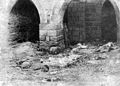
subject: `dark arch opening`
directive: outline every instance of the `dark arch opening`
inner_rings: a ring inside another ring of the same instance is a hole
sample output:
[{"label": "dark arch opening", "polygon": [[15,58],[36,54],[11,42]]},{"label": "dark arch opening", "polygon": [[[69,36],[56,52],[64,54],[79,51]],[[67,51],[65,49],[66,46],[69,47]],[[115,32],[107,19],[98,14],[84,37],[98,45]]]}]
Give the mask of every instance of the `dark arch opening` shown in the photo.
[{"label": "dark arch opening", "polygon": [[84,3],[82,3],[78,0],[72,0],[68,5],[65,11],[63,18],[63,23],[64,31],[64,35],[65,45],[74,45],[80,42],[83,42],[85,38],[85,33],[84,29],[85,30],[84,26],[84,22],[83,19],[84,21],[83,17],[84,19],[83,14],[84,14],[82,9],[84,8],[82,8]]},{"label": "dark arch opening", "polygon": [[117,40],[117,25],[116,16],[114,8],[112,4],[109,0],[106,0],[104,4],[103,3],[102,12],[102,19],[101,26],[102,30],[101,28],[102,32],[102,40],[105,40],[107,42],[111,41],[112,42],[116,42]]},{"label": "dark arch opening", "polygon": [[9,24],[9,28],[11,32],[11,38],[10,40],[15,43],[20,43],[28,41],[33,42],[39,41],[39,29],[40,19],[38,11],[36,7],[31,0],[18,0],[14,6],[13,7],[10,13],[9,23],[7,24]]}]

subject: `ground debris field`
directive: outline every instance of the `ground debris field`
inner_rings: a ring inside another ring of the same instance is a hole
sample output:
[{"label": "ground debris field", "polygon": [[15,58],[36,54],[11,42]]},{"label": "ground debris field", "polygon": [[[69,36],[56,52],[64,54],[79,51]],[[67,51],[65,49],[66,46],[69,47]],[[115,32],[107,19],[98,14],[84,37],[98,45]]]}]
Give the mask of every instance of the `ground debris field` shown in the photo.
[{"label": "ground debris field", "polygon": [[30,42],[24,42],[26,43],[19,44],[9,49],[1,49],[0,56],[1,54],[0,71],[0,86],[120,86],[120,48],[117,44],[110,42],[109,42],[105,44],[99,45],[83,44],[79,43],[66,49],[63,49],[57,46],[45,47],[47,46],[38,47],[40,46],[39,42],[38,44],[34,44]]}]

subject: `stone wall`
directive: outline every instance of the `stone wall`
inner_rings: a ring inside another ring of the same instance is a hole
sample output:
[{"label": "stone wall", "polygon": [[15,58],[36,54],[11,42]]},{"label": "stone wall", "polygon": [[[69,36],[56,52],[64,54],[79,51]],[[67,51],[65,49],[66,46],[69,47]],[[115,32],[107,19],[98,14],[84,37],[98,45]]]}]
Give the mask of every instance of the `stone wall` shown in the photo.
[{"label": "stone wall", "polygon": [[[71,0],[32,0],[32,1],[35,5],[38,10],[40,17],[40,22],[41,22],[39,26],[40,28],[40,39],[43,39],[44,41],[44,36],[47,35],[47,37],[46,37],[48,41],[51,40],[58,41],[63,39],[63,38],[62,34],[63,36],[62,30],[64,29],[63,27],[63,23],[62,25],[64,13],[67,7],[67,6]],[[0,0],[0,17],[1,15],[0,22],[0,47],[5,47],[9,46],[9,42],[8,41],[10,35],[9,31],[10,32],[8,28],[8,24],[9,14],[12,8],[16,2],[18,0]],[[120,17],[119,13],[120,7],[120,1],[118,0],[110,0],[110,1],[113,5],[116,13],[117,19],[118,30],[117,37],[117,38],[120,43]],[[97,2],[104,3],[105,0],[87,0],[89,2]],[[81,1],[85,1],[86,0],[81,0]],[[98,30],[97,28],[96,30]]]},{"label": "stone wall", "polygon": [[[95,7],[95,11],[92,12],[92,11],[89,13],[93,13],[91,16],[93,17],[89,18],[90,21],[85,25],[87,30],[86,31],[88,34],[88,40],[90,36],[91,39],[101,38],[101,9],[105,1],[106,0],[80,0],[84,2],[85,1],[89,2],[88,3],[88,4],[92,3],[95,5],[90,7],[92,8],[91,9],[93,8],[91,7]],[[68,4],[72,1],[71,0],[67,0],[62,2],[63,3],[62,6],[60,6],[58,5],[60,11],[58,15],[59,18],[60,16],[60,19],[56,22],[62,22],[63,21],[63,17],[66,9]],[[119,43],[119,36],[120,38],[119,33],[119,27],[118,22],[119,24],[119,18],[120,18],[118,14],[119,14],[119,5],[118,7],[119,1],[110,0],[110,1],[113,6],[115,10],[117,22],[118,30],[118,31],[117,35],[118,33],[117,40]],[[64,29],[62,26],[60,27]],[[89,10],[90,11],[90,9],[88,6]],[[87,12],[89,15],[88,11]],[[94,16],[94,21],[93,19]],[[77,1],[79,0],[75,0]],[[90,25],[87,25],[88,24]]]},{"label": "stone wall", "polygon": [[69,4],[67,9],[65,13],[64,21],[66,21],[67,29],[68,27],[69,38],[71,42],[77,41],[75,42],[88,41],[98,39],[100,39],[101,35],[101,10],[102,6],[101,3],[97,2],[89,2],[89,0],[84,1],[86,2],[80,1],[76,0],[78,1],[71,1],[71,3]]},{"label": "stone wall", "polygon": [[100,39],[101,37],[101,25],[100,27],[101,23],[101,9],[102,7],[100,3],[92,2],[94,3],[88,3],[86,4],[85,17],[85,22],[86,36],[86,40],[91,41],[91,40]]}]

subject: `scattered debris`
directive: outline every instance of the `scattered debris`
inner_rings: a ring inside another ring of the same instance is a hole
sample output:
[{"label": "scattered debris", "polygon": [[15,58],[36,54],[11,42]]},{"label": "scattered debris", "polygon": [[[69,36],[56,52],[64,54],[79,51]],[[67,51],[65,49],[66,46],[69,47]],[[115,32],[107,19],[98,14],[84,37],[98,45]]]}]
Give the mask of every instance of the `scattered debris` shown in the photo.
[{"label": "scattered debris", "polygon": [[85,45],[82,45],[80,42],[79,44],[78,42],[77,47],[73,48],[71,51],[72,54],[76,54],[80,53],[80,50],[83,49],[87,49],[89,47]]},{"label": "scattered debris", "polygon": [[53,65],[57,66],[64,67],[69,63],[70,64],[76,61],[76,59],[82,57],[79,55],[69,55],[71,56],[67,56],[58,58],[51,57],[47,60],[49,61],[46,61],[45,65],[46,64],[53,66]]},{"label": "scattered debris", "polygon": [[49,51],[51,52],[49,53],[55,55],[60,53],[61,49],[59,46],[53,46],[49,48],[51,49]]},{"label": "scattered debris", "polygon": [[107,53],[105,52],[110,52],[112,50],[117,49],[117,47],[114,43],[110,42],[108,42],[108,43],[104,45],[99,47],[96,51],[96,52]]},{"label": "scattered debris", "polygon": [[104,53],[105,54],[98,54],[98,56],[94,59],[97,60],[103,60],[109,58],[109,56],[108,55]]},{"label": "scattered debris", "polygon": [[89,47],[85,45],[83,45],[80,43],[76,44],[78,45],[78,48],[85,49]]},{"label": "scattered debris", "polygon": [[[18,45],[14,48],[14,59],[13,59],[19,69],[24,70],[32,70],[30,71],[35,72],[38,77],[37,73],[38,74],[42,74],[41,73],[49,74],[50,76],[54,76],[61,73],[61,69],[72,68],[73,68],[79,65],[83,66],[86,65],[95,66],[100,65],[104,62],[106,62],[106,60],[110,58],[108,54],[111,50],[114,50],[118,48],[114,43],[110,42],[106,44],[99,46],[95,46],[84,44],[79,43],[76,45],[70,48],[66,49],[63,51],[61,51],[61,47],[60,47],[57,45],[52,46],[48,46],[48,44],[43,42],[42,44],[35,45],[35,44],[28,42],[27,43],[23,43]],[[56,78],[50,77],[49,78],[43,79],[42,83],[43,82],[52,82],[59,81],[61,80],[60,76],[59,78],[55,77]],[[111,60],[109,63],[113,64],[113,62]],[[116,63],[120,63],[120,61],[116,61]],[[44,45],[42,48],[41,45]],[[44,72],[48,72],[46,73]]]},{"label": "scattered debris", "polygon": [[89,60],[91,61],[87,61],[87,63],[92,64],[99,64],[101,62],[94,60]]},{"label": "scattered debris", "polygon": [[42,68],[43,64],[42,64],[38,62],[37,63],[33,63],[32,67],[30,68],[33,69],[34,71],[39,70]]},{"label": "scattered debris", "polygon": [[49,66],[39,62],[34,62],[32,65],[31,69],[35,71],[40,70],[43,72],[48,72],[49,70]]},{"label": "scattered debris", "polygon": [[41,69],[42,72],[48,72],[49,70],[49,66],[47,65],[43,65]]},{"label": "scattered debris", "polygon": [[42,51],[36,51],[36,55],[40,56],[44,56],[48,53],[47,52],[40,50]]},{"label": "scattered debris", "polygon": [[[19,65],[21,68],[22,65],[25,66],[23,65],[27,63],[30,64],[32,63],[30,62],[33,58],[34,57],[26,56],[23,55],[24,57],[17,57],[13,59],[14,61],[17,65],[18,67]],[[22,56],[22,55],[21,55],[21,56]]]},{"label": "scattered debris", "polygon": [[43,82],[54,82],[61,81],[61,79],[57,77],[53,78],[46,78],[41,81]]},{"label": "scattered debris", "polygon": [[23,69],[27,69],[31,67],[32,63],[28,61],[24,62],[19,66]]}]

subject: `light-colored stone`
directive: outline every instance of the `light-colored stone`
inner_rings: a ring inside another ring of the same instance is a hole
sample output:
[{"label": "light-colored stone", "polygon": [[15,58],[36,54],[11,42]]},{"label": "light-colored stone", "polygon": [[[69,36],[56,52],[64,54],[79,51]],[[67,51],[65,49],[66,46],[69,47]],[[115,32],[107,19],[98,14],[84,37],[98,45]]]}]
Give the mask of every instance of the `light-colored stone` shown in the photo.
[{"label": "light-colored stone", "polygon": [[26,61],[27,62],[23,62],[21,65],[21,68],[26,69],[30,68],[32,64],[31,63]]},{"label": "light-colored stone", "polygon": [[55,46],[51,47],[49,51],[50,51],[51,54],[56,54],[60,53],[61,49],[59,46],[57,46],[53,47]]}]

